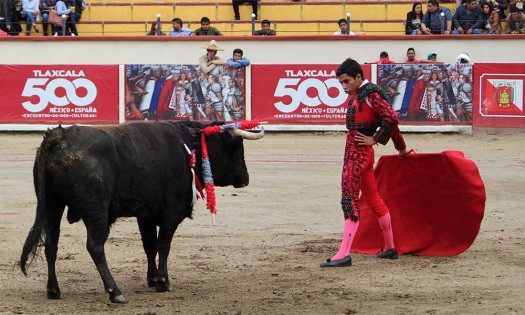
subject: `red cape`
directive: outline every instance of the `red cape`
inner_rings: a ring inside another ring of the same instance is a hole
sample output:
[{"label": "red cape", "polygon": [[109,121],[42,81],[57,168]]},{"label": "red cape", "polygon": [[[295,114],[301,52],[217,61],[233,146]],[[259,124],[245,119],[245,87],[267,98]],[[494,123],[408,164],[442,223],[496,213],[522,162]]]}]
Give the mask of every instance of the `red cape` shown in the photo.
[{"label": "red cape", "polygon": [[[379,192],[390,210],[395,244],[399,254],[408,254],[434,256],[450,256],[457,255],[468,249],[478,234],[483,217],[486,197],[485,188],[477,167],[473,161],[465,158],[463,153],[458,151],[447,151],[437,154],[411,154],[402,160],[396,155],[381,156],[375,169]],[[352,251],[365,254],[377,254],[384,245],[383,237],[375,216],[367,207],[365,199],[361,198],[360,202],[361,212],[360,225],[352,247]]]}]

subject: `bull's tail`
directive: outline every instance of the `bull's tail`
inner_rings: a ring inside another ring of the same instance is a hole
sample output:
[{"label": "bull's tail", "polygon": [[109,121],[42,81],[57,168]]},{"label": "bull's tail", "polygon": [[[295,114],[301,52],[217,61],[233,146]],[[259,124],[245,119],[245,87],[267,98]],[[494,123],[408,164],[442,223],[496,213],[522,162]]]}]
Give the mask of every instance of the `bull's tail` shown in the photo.
[{"label": "bull's tail", "polygon": [[37,256],[39,255],[40,249],[45,243],[46,233],[50,229],[48,228],[50,212],[46,205],[46,182],[45,161],[52,145],[57,143],[60,139],[62,134],[62,126],[54,129],[49,130],[45,133],[43,141],[37,152],[33,171],[34,179],[34,183],[37,200],[36,217],[33,225],[24,244],[20,260],[18,263],[24,275],[27,275],[27,267],[32,264]]}]

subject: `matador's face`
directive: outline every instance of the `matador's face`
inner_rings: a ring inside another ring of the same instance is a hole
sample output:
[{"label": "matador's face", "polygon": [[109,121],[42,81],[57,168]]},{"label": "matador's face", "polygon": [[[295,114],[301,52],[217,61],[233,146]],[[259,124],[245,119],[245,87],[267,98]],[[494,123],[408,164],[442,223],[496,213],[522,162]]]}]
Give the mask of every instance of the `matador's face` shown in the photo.
[{"label": "matador's face", "polygon": [[343,87],[343,88],[347,94],[354,94],[361,85],[363,81],[363,80],[360,74],[357,74],[355,78],[346,74],[341,74],[338,78],[339,81]]}]

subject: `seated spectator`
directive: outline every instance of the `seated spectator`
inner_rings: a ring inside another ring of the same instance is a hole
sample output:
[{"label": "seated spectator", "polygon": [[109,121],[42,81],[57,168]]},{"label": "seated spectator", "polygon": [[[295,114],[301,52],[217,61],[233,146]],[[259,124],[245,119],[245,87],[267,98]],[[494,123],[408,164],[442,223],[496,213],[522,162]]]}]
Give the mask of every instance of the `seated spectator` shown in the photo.
[{"label": "seated spectator", "polygon": [[[427,11],[423,17],[421,24],[421,28],[422,34],[430,35],[433,34],[450,34],[452,27],[452,13],[448,8],[440,6],[437,0],[429,0],[427,6]],[[443,17],[440,16],[443,12]]]},{"label": "seated spectator", "polygon": [[[66,21],[66,35],[76,36],[78,34],[75,22],[70,16],[71,11],[63,0],[58,0],[56,4],[56,11],[59,16],[65,15],[67,16]],[[62,29],[59,27],[55,27],[54,36],[57,36],[62,33]]]},{"label": "seated spectator", "polygon": [[465,4],[457,8],[455,13],[453,16],[453,23],[454,29],[451,34],[481,34],[481,30],[483,27],[482,12],[478,5],[478,0],[468,0]]},{"label": "seated spectator", "polygon": [[498,12],[499,16],[499,21],[503,20],[506,16],[504,12],[508,7],[508,0],[485,0],[492,3],[495,12]]},{"label": "seated spectator", "polygon": [[13,10],[13,18],[12,25],[14,28],[15,33],[18,35],[23,32],[21,22],[26,20],[25,13],[23,10],[22,5],[22,1],[18,0],[19,1],[15,1],[15,6]]},{"label": "seated spectator", "polygon": [[22,8],[26,18],[26,36],[30,36],[31,32],[31,29],[34,28],[35,32],[39,34],[39,30],[36,25],[36,17],[38,16],[39,12],[39,5],[38,0],[22,0]]},{"label": "seated spectator", "polygon": [[340,29],[341,30],[336,31],[333,35],[355,35],[353,32],[349,31],[347,21],[347,20],[343,18],[338,20],[338,25]]},{"label": "seated spectator", "polygon": [[499,12],[494,11],[493,3],[489,1],[484,1],[481,5],[484,30],[481,32],[484,34],[501,34],[501,25],[499,19]]},{"label": "seated spectator", "polygon": [[257,19],[258,15],[258,0],[232,0],[233,10],[234,10],[235,20],[240,20],[239,5],[243,3],[250,3],[252,7],[253,14],[255,15],[255,19]]},{"label": "seated spectator", "polygon": [[189,28],[183,27],[183,21],[179,18],[175,18],[171,20],[173,25],[173,30],[169,32],[169,36],[193,36],[195,35]]},{"label": "seated spectator", "polygon": [[160,23],[155,22],[151,22],[151,24],[150,31],[145,35],[150,36],[166,36],[166,35],[163,31],[162,33],[161,26],[159,30]]},{"label": "seated spectator", "polygon": [[223,65],[227,62],[217,56],[217,51],[223,51],[223,49],[218,46],[215,40],[211,40],[208,44],[201,47],[207,49],[207,53],[199,58],[199,67],[202,72],[207,74],[213,71],[218,65]]},{"label": "seated spectator", "polygon": [[509,0],[509,7],[517,7],[518,9],[521,13],[525,13],[525,6],[523,0]]},{"label": "seated spectator", "polygon": [[423,17],[422,6],[423,5],[419,2],[415,2],[412,7],[411,11],[407,13],[405,28],[405,31],[406,35],[418,35],[422,34],[421,27],[421,21]]},{"label": "seated spectator", "polygon": [[200,36],[212,36],[214,35],[219,36],[223,35],[219,30],[215,28],[210,26],[211,22],[209,18],[207,17],[203,17],[200,22],[202,26],[194,31],[195,35]]},{"label": "seated spectator", "polygon": [[507,34],[524,34],[525,32],[525,14],[521,12],[516,6],[510,8],[510,15],[509,13],[506,19],[505,32]]},{"label": "seated spectator", "polygon": [[276,31],[271,29],[270,26],[270,21],[266,19],[261,22],[261,30],[256,31],[255,30],[254,35],[265,36],[274,36],[276,35]]},{"label": "seated spectator", "polygon": [[414,48],[410,47],[412,48],[408,48],[407,53],[407,58],[403,63],[407,64],[420,63],[420,61],[419,60],[414,57],[416,57],[416,53]]},{"label": "seated spectator", "polygon": [[[5,32],[12,36],[18,36],[20,31],[14,26],[18,24],[18,17],[15,13],[18,2],[17,0],[0,0],[0,29]],[[20,5],[20,11],[22,8],[21,3]]]},{"label": "seated spectator", "polygon": [[243,57],[243,52],[241,49],[237,48],[233,50],[233,57],[228,59],[226,63],[229,67],[235,68],[244,67],[250,65],[250,61],[247,57]]},{"label": "seated spectator", "polygon": [[43,34],[44,36],[48,36],[48,32],[49,26],[48,21],[49,13],[50,9],[54,9],[54,8],[56,4],[56,0],[41,0],[40,5],[40,9],[42,21]]},{"label": "seated spectator", "polygon": [[[69,0],[70,2],[70,10],[71,8],[70,19],[75,23],[75,27],[81,19],[81,16],[83,11],[85,7],[85,3],[84,0]],[[74,30],[77,30],[76,26]],[[76,36],[79,33],[75,33]]]}]

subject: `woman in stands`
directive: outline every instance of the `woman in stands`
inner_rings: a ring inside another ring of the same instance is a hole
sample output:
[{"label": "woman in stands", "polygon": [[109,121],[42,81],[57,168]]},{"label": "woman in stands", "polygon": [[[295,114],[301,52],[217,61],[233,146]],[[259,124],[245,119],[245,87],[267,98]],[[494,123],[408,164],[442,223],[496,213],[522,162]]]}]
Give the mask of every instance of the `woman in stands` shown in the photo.
[{"label": "woman in stands", "polygon": [[493,3],[488,1],[483,1],[481,5],[483,22],[484,30],[481,32],[484,34],[501,34],[501,24],[499,18],[499,12],[495,11],[494,8]]},{"label": "woman in stands", "polygon": [[39,14],[39,4],[37,0],[22,0],[22,4],[23,12],[25,13],[26,23],[26,36],[29,36],[31,33],[31,28],[35,28],[34,29],[37,34],[39,30],[36,25],[36,18]]},{"label": "woman in stands", "polygon": [[420,27],[422,18],[423,18],[422,5],[420,2],[415,2],[412,7],[411,11],[407,13],[407,15],[405,27],[405,31],[406,35],[418,35],[422,34],[421,29]]},{"label": "woman in stands", "polygon": [[[147,36],[166,36],[166,34],[160,30],[162,29],[158,30],[157,22],[152,22],[151,25],[150,30],[147,34]],[[160,28],[160,23],[159,26]]]}]

